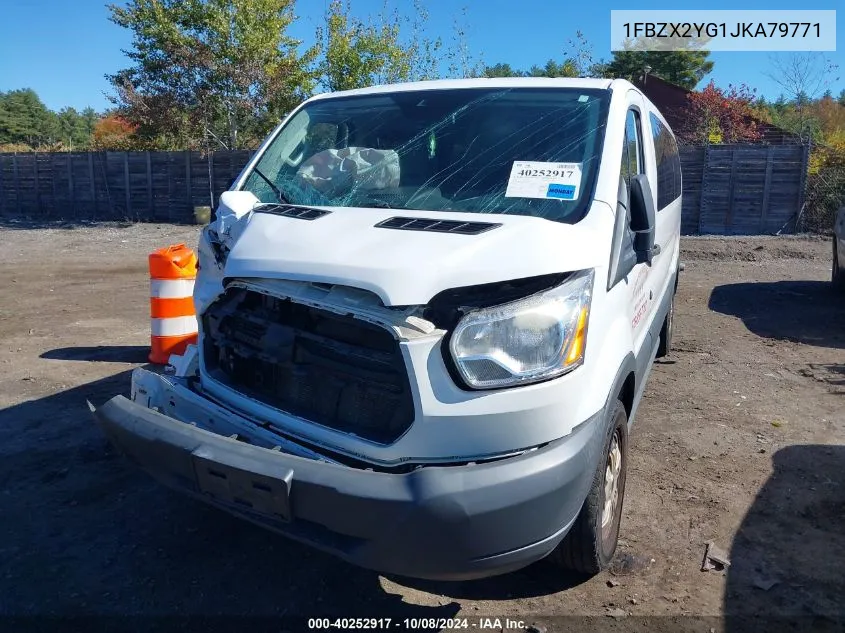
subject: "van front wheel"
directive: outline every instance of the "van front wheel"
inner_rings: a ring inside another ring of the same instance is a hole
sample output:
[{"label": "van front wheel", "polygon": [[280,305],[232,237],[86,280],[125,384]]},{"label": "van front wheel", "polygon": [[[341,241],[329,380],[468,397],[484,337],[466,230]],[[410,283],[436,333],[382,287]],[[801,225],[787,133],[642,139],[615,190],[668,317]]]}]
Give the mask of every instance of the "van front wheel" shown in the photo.
[{"label": "van front wheel", "polygon": [[575,522],[566,537],[549,555],[549,561],[561,568],[592,576],[608,567],[616,551],[620,526],[625,487],[628,452],[627,414],[622,403],[617,401],[613,410],[610,430],[604,444],[604,452],[595,472],[589,493]]}]

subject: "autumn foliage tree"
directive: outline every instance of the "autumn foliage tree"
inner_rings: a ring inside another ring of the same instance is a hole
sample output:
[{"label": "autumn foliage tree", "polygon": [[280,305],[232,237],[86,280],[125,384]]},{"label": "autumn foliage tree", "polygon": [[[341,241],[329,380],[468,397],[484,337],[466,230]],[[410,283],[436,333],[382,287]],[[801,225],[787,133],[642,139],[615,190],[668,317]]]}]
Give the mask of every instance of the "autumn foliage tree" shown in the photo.
[{"label": "autumn foliage tree", "polygon": [[711,81],[702,91],[689,93],[688,97],[687,118],[686,123],[678,133],[681,140],[689,144],[702,144],[710,142],[730,143],[753,142],[760,140],[761,134],[758,121],[754,116],[754,91],[744,85],[738,86],[729,85],[727,90],[720,89]]},{"label": "autumn foliage tree", "polygon": [[92,145],[95,150],[122,150],[124,151],[136,148],[137,142],[135,135],[137,127],[120,116],[110,115],[99,120],[94,126]]},{"label": "autumn foliage tree", "polygon": [[836,146],[841,149],[845,149],[845,106],[828,95],[827,95],[808,105],[808,111],[818,122],[818,127],[822,136],[821,142]]}]

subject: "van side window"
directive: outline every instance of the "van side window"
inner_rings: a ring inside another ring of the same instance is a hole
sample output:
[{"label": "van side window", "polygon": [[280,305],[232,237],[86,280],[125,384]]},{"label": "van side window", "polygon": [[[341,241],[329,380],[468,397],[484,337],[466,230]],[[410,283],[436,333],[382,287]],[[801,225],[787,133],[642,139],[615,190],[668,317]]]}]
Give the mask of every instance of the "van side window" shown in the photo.
[{"label": "van side window", "polygon": [[639,120],[639,114],[633,110],[629,110],[626,117],[625,131],[621,170],[621,174],[630,188],[631,177],[643,173],[643,161],[641,128]]},{"label": "van side window", "polygon": [[682,192],[681,177],[681,166],[677,143],[674,136],[670,130],[652,113],[650,116],[655,152],[657,172],[657,210],[661,210],[680,196]]}]

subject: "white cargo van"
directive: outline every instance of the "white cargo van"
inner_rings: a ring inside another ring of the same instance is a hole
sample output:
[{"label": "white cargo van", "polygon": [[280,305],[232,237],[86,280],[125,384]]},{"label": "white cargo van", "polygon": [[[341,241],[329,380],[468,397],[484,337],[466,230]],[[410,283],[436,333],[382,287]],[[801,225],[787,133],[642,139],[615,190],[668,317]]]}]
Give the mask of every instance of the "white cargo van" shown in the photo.
[{"label": "white cargo van", "polygon": [[114,444],[159,479],[217,506],[359,565],[388,573],[434,579],[462,579],[505,573],[547,556],[564,567],[591,574],[603,570],[615,553],[626,481],[629,433],[653,360],[669,350],[678,273],[681,173],[676,140],[662,116],[634,86],[623,80],[522,78],[422,82],[321,95],[304,102],[272,133],[219,202],[215,218],[203,231],[194,299],[200,324],[198,344],[171,361],[171,372],[134,371],[130,398],[117,396],[92,412]]}]

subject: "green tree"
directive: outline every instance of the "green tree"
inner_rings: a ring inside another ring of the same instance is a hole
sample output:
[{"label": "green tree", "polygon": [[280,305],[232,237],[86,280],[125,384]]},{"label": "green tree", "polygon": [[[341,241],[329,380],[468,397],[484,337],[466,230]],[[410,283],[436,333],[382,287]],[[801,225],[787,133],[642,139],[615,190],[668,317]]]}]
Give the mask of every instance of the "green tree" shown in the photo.
[{"label": "green tree", "polygon": [[579,77],[577,66],[574,60],[567,59],[560,63],[550,59],[542,66],[534,65],[529,70],[525,71],[513,69],[508,63],[498,63],[494,65],[485,67],[482,72],[482,76],[488,78],[511,77],[546,77],[550,78],[563,77]]},{"label": "green tree", "polygon": [[526,72],[514,69],[507,63],[498,63],[493,65],[487,66],[482,70],[482,76],[486,78],[520,77],[524,77]]},{"label": "green tree", "polygon": [[542,67],[534,65],[528,71],[527,75],[533,77],[547,77],[551,78],[560,77],[579,77],[578,69],[575,61],[568,59],[560,63],[550,59]]},{"label": "green tree", "polygon": [[101,117],[92,107],[87,107],[82,110],[81,115],[82,122],[81,123],[82,128],[89,143],[93,136],[95,126]]},{"label": "green tree", "polygon": [[62,148],[70,151],[90,149],[92,140],[94,122],[95,123],[99,117],[90,106],[81,112],[71,107],[66,107],[55,114],[56,134],[56,140],[61,144]]},{"label": "green tree", "polygon": [[[321,84],[329,91],[348,90],[372,85],[433,78],[436,74],[438,54],[442,46],[441,39],[433,40],[425,36],[423,26],[428,16],[422,4],[417,1],[414,6],[414,15],[404,20],[396,13],[363,20],[351,14],[351,1],[332,0],[328,7],[324,24],[317,29],[316,38],[322,59],[317,66]],[[410,35],[404,37],[403,25],[410,31]]]},{"label": "green tree", "polygon": [[534,65],[526,71],[515,69],[508,63],[498,63],[494,65],[484,67],[481,76],[489,77],[603,77],[606,64],[601,62],[596,62],[593,57],[592,46],[581,31],[576,31],[575,37],[569,40],[564,55],[562,63],[550,58],[543,66]]},{"label": "green tree", "polygon": [[123,118],[138,129],[136,133],[142,142],[162,147],[203,147],[212,137],[230,149],[253,145],[291,108],[313,88],[313,77],[307,68],[316,54],[312,48],[301,57],[296,48],[302,43],[286,34],[295,17],[293,11],[294,0],[130,0],[125,6],[109,4],[110,20],[134,33],[132,48],[125,52],[132,61],[130,67],[108,77],[115,90],[112,100]]},{"label": "green tree", "polygon": [[714,63],[709,60],[709,51],[700,50],[654,51],[638,50],[632,48],[628,50],[614,51],[612,60],[601,69],[605,77],[619,77],[631,80],[639,79],[643,75],[646,68],[650,68],[649,73],[664,80],[691,90],[713,69]]},{"label": "green tree", "polygon": [[0,144],[24,144],[34,148],[38,146],[55,142],[57,132],[55,115],[43,103],[34,90],[28,88],[4,92],[0,92]]}]

